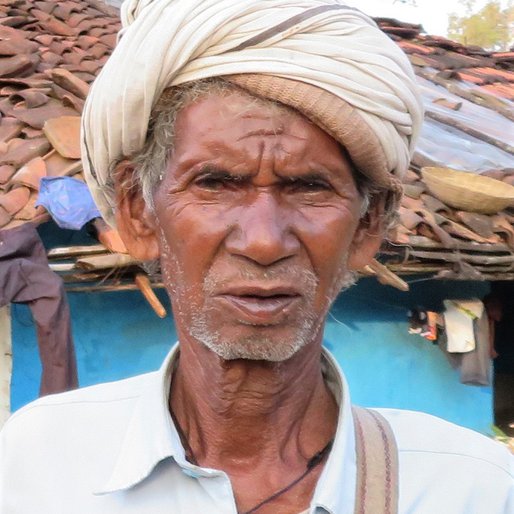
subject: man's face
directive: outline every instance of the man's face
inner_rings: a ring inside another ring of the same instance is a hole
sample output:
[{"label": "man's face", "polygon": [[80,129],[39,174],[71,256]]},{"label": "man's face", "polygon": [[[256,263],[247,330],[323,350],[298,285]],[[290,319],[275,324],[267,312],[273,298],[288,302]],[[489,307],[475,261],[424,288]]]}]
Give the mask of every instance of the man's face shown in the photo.
[{"label": "man's face", "polygon": [[224,359],[286,360],[306,344],[320,339],[324,319],[332,302],[348,276],[347,258],[354,250],[362,200],[352,177],[350,163],[334,140],[300,114],[267,107],[243,95],[235,93],[228,95],[210,95],[183,109],[176,118],[175,147],[163,180],[154,194],[156,226],[158,231],[164,281],[172,301],[174,315],[180,337],[200,341]]}]

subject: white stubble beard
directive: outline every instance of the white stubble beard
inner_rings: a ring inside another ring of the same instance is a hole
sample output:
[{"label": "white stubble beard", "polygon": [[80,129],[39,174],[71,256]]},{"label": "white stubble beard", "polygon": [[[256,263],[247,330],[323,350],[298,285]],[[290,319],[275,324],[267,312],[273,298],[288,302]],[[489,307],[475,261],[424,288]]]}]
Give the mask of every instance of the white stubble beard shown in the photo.
[{"label": "white stubble beard", "polygon": [[[229,341],[223,338],[219,331],[215,331],[210,328],[206,312],[199,309],[194,313],[189,331],[192,336],[224,360],[244,359],[249,360],[260,360],[272,362],[281,362],[289,359],[305,346],[316,338],[324,322],[328,310],[338,294],[355,283],[355,274],[349,271],[344,266],[344,270],[335,282],[334,291],[327,300],[326,312],[321,315],[316,315],[311,308],[318,284],[318,279],[312,271],[302,271],[303,279],[306,283],[306,291],[303,297],[306,305],[300,311],[298,317],[301,321],[297,324],[296,329],[288,341],[282,340],[278,341],[272,337],[256,333],[248,336],[240,337],[233,341]],[[207,295],[213,288],[211,284],[212,278],[207,277],[204,282],[203,292]]]},{"label": "white stubble beard", "polygon": [[[326,310],[317,316],[312,309],[319,281],[316,275],[310,270],[302,270],[296,274],[301,274],[305,291],[303,295],[305,306],[300,310],[297,328],[289,341],[282,340],[278,342],[273,338],[256,333],[245,337],[240,337],[233,341],[225,340],[218,330],[214,330],[210,325],[206,310],[200,306],[196,306],[189,322],[189,326],[185,328],[191,336],[224,360],[246,359],[251,360],[262,360],[272,362],[281,362],[289,359],[309,343],[315,339],[324,322],[325,318],[332,303],[339,293],[351,287],[355,282],[355,273],[347,271],[346,260],[341,266],[339,275],[334,281],[334,286],[328,296]],[[188,301],[186,289],[182,280],[183,272],[176,258],[171,251],[161,228],[159,228],[164,258],[173,263],[174,277],[170,274],[167,266],[161,266],[164,282],[171,296],[181,300],[175,301],[174,315],[180,317],[180,302]],[[206,298],[213,291],[217,283],[216,278],[207,275],[203,284],[203,291]],[[286,268],[279,273],[265,272],[264,276],[271,280],[275,275],[284,278],[287,274],[291,274],[291,268]],[[294,283],[298,282],[298,276],[293,276]]]}]

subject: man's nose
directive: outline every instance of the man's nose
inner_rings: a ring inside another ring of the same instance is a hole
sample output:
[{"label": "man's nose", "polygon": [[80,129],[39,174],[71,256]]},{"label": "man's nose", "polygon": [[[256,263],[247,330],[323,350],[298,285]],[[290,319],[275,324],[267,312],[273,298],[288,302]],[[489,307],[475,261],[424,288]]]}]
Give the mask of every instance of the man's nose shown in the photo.
[{"label": "man's nose", "polygon": [[240,210],[240,214],[234,224],[233,229],[226,239],[226,246],[229,252],[249,259],[262,266],[268,266],[294,255],[298,252],[300,244],[291,227],[291,214],[286,207],[282,206],[279,199],[271,192],[259,192],[251,203]]}]

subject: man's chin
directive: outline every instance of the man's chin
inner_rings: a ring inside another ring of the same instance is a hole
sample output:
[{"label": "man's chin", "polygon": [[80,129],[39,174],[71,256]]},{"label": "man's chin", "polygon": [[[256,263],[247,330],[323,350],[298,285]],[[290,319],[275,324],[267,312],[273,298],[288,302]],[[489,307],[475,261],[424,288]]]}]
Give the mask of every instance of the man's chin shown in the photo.
[{"label": "man's chin", "polygon": [[267,326],[244,325],[240,323],[228,322],[222,324],[206,318],[196,317],[189,325],[189,333],[195,339],[221,358],[225,360],[233,360],[240,359],[258,361],[281,362],[290,359],[301,349],[316,339],[321,325],[318,317],[311,314],[306,314],[300,319],[290,320],[287,324]]},{"label": "man's chin", "polygon": [[208,330],[205,324],[195,324],[190,331],[191,336],[215,354],[224,360],[233,360],[240,359],[258,361],[280,362],[290,359],[302,348],[314,339],[313,323],[308,326],[304,325],[301,330],[280,329],[271,327],[259,331],[254,327],[239,327],[236,335],[227,329],[226,333]]},{"label": "man's chin", "polygon": [[232,341],[199,340],[211,351],[224,360],[248,360],[257,361],[280,362],[286,361],[292,357],[302,348],[307,344],[307,340],[299,339],[290,342],[278,341],[272,339],[262,338],[252,338],[240,339],[236,342]]}]

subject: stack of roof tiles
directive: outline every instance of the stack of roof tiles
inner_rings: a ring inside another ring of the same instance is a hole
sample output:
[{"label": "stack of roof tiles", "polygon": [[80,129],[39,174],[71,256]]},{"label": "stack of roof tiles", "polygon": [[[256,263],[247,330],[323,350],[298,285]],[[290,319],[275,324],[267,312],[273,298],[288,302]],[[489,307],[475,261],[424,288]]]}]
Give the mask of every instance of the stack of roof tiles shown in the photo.
[{"label": "stack of roof tiles", "polygon": [[[453,209],[434,196],[421,178],[420,171],[424,166],[444,166],[484,174],[514,185],[514,146],[513,135],[514,107],[514,52],[487,52],[479,48],[467,47],[440,37],[426,36],[420,26],[383,18],[377,20],[381,28],[405,51],[417,74],[426,107],[426,120],[421,139],[405,181],[406,194],[399,213],[400,223],[389,235],[389,243],[384,247],[383,260],[396,273],[426,273],[439,277],[483,279],[514,279],[514,214],[512,210],[486,215]],[[43,207],[35,207],[40,179],[46,176],[71,176],[81,178],[79,139],[79,118],[89,86],[112,51],[120,25],[118,11],[99,0],[40,1],[36,0],[0,1],[0,230],[10,229],[28,221],[39,223],[50,219]],[[111,232],[99,221],[97,225],[101,241],[113,251],[123,251],[123,246]]]},{"label": "stack of roof tiles", "polygon": [[42,222],[50,219],[43,207],[35,207],[40,179],[46,176],[71,176],[81,178],[79,139],[79,118],[89,87],[114,47],[120,24],[117,11],[101,2],[93,0],[73,1],[1,0],[0,8],[0,229],[10,229],[28,221]]}]

